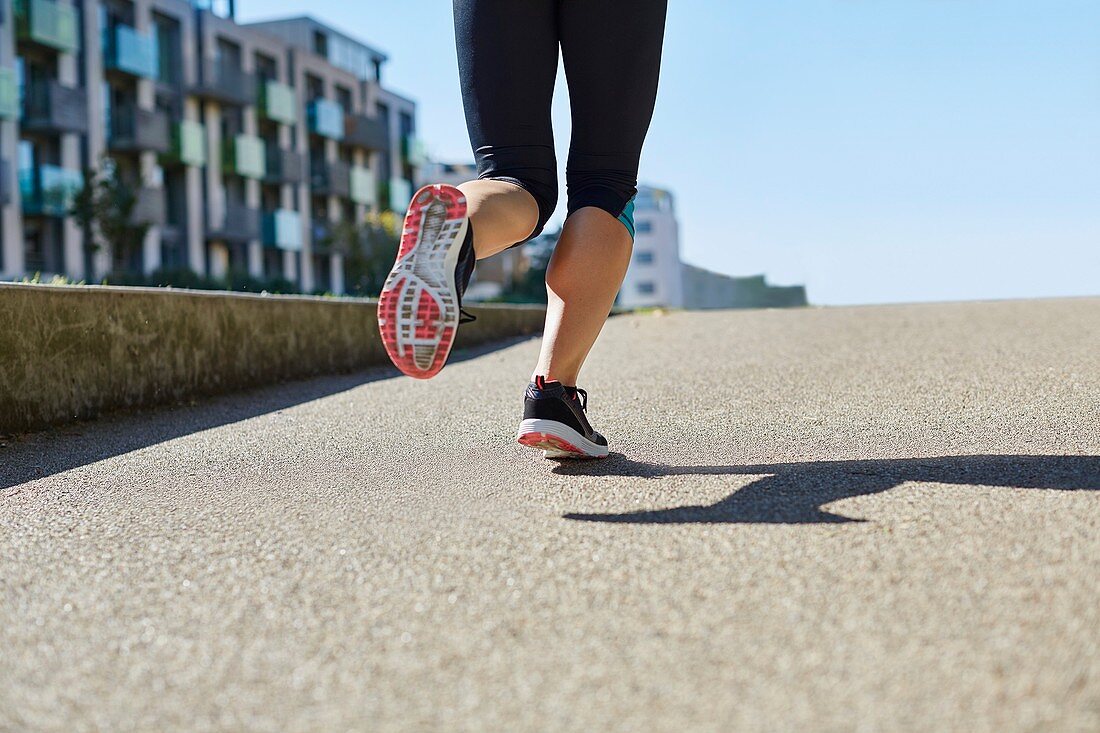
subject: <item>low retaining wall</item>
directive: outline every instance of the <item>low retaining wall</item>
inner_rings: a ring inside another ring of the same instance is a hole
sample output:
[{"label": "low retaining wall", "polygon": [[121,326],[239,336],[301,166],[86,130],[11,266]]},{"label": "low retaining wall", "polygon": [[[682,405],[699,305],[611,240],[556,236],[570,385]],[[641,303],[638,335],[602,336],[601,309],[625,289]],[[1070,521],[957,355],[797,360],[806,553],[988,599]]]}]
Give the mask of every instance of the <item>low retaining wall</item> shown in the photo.
[{"label": "low retaining wall", "polygon": [[[375,303],[364,300],[97,286],[53,286],[26,284],[0,284],[0,433],[23,432],[75,419],[87,419],[109,409],[171,403],[193,396],[214,394],[325,374],[345,372],[388,363],[377,329]],[[487,306],[470,309],[479,319],[460,328],[456,348],[542,331],[544,308],[535,306]]]}]

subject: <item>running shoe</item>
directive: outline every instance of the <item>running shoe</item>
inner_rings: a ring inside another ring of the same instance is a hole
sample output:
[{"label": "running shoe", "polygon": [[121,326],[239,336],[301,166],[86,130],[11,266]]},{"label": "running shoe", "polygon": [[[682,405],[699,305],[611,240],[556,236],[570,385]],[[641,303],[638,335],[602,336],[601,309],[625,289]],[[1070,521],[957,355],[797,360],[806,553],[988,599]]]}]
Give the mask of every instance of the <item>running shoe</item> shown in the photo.
[{"label": "running shoe", "polygon": [[380,294],[377,312],[381,339],[391,360],[406,375],[421,379],[432,378],[442,369],[452,348],[458,325],[475,319],[462,311],[461,300],[471,277],[476,259],[472,244],[473,236],[466,212],[466,199],[458,188],[448,185],[430,185],[419,190],[413,197],[404,220],[398,256]]},{"label": "running shoe", "polygon": [[546,458],[603,458],[608,456],[608,445],[606,439],[592,428],[587,418],[587,392],[582,389],[564,386],[558,381],[546,381],[544,377],[538,375],[533,383],[529,384],[525,393],[524,414],[517,437],[518,443],[543,450]]}]

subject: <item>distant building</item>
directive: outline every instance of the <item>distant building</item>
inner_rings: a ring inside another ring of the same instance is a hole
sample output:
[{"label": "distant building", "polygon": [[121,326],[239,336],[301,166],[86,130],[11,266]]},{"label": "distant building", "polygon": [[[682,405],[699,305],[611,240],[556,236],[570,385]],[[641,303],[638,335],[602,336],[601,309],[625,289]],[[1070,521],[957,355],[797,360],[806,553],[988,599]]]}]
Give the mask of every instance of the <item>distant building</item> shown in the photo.
[{"label": "distant building", "polygon": [[808,305],[804,286],[771,286],[766,281],[764,275],[745,277],[731,277],[684,263],[682,267],[684,299],[683,307],[687,309],[722,309],[778,307],[794,307]]},{"label": "distant building", "polygon": [[[158,269],[187,270],[218,278],[234,272],[268,280],[284,278],[300,289],[344,292],[344,255],[330,240],[334,225],[388,209],[402,211],[408,203],[422,148],[415,136],[415,104],[379,84],[384,54],[308,17],[242,25],[234,21],[232,0],[0,0],[0,278],[17,278],[39,272],[95,281],[110,272],[146,274]],[[125,261],[93,246],[69,211],[86,169],[98,167],[107,155],[121,180],[136,193],[135,219],[151,225],[142,247]]]},{"label": "distant building", "polygon": [[[530,262],[526,247],[519,247],[506,250],[492,257],[478,261],[472,281],[463,299],[472,302],[493,299],[512,289],[518,281],[526,275]],[[472,163],[446,163],[430,161],[420,168],[418,186],[440,183],[455,185],[477,179],[476,165]]]},{"label": "distant building", "polygon": [[619,295],[618,305],[625,308],[652,307],[656,306],[683,307],[683,289],[679,248],[679,226],[676,218],[672,193],[664,190],[642,185],[635,200],[635,225],[636,233],[632,259]]}]

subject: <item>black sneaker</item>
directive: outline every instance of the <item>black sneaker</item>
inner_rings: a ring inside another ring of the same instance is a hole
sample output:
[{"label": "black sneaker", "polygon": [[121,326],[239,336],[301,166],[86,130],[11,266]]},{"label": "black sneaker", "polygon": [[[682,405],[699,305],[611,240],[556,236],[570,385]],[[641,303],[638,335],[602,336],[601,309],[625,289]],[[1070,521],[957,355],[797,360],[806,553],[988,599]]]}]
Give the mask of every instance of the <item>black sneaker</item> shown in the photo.
[{"label": "black sneaker", "polygon": [[406,375],[423,379],[435,376],[443,367],[452,347],[458,325],[475,319],[462,311],[461,300],[472,275],[476,258],[473,247],[473,235],[466,212],[466,199],[458,188],[448,185],[432,185],[420,189],[414,196],[405,217],[398,256],[380,294],[377,311],[381,339],[393,363]]},{"label": "black sneaker", "polygon": [[567,387],[556,381],[547,381],[539,375],[527,388],[525,393],[524,414],[517,437],[518,443],[543,450],[546,458],[603,458],[608,456],[608,445],[606,439],[592,428],[586,416],[587,402],[587,391],[573,387]]}]

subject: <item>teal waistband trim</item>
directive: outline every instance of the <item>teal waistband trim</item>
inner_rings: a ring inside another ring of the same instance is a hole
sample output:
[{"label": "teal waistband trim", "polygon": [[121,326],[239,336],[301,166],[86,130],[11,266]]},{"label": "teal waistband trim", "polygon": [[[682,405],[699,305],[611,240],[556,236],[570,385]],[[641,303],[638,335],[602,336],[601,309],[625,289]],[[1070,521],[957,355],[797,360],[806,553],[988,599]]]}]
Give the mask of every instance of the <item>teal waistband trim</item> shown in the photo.
[{"label": "teal waistband trim", "polygon": [[624,208],[623,212],[618,216],[618,220],[624,224],[633,240],[635,237],[635,225],[634,221],[635,203],[635,198],[631,198]]}]

